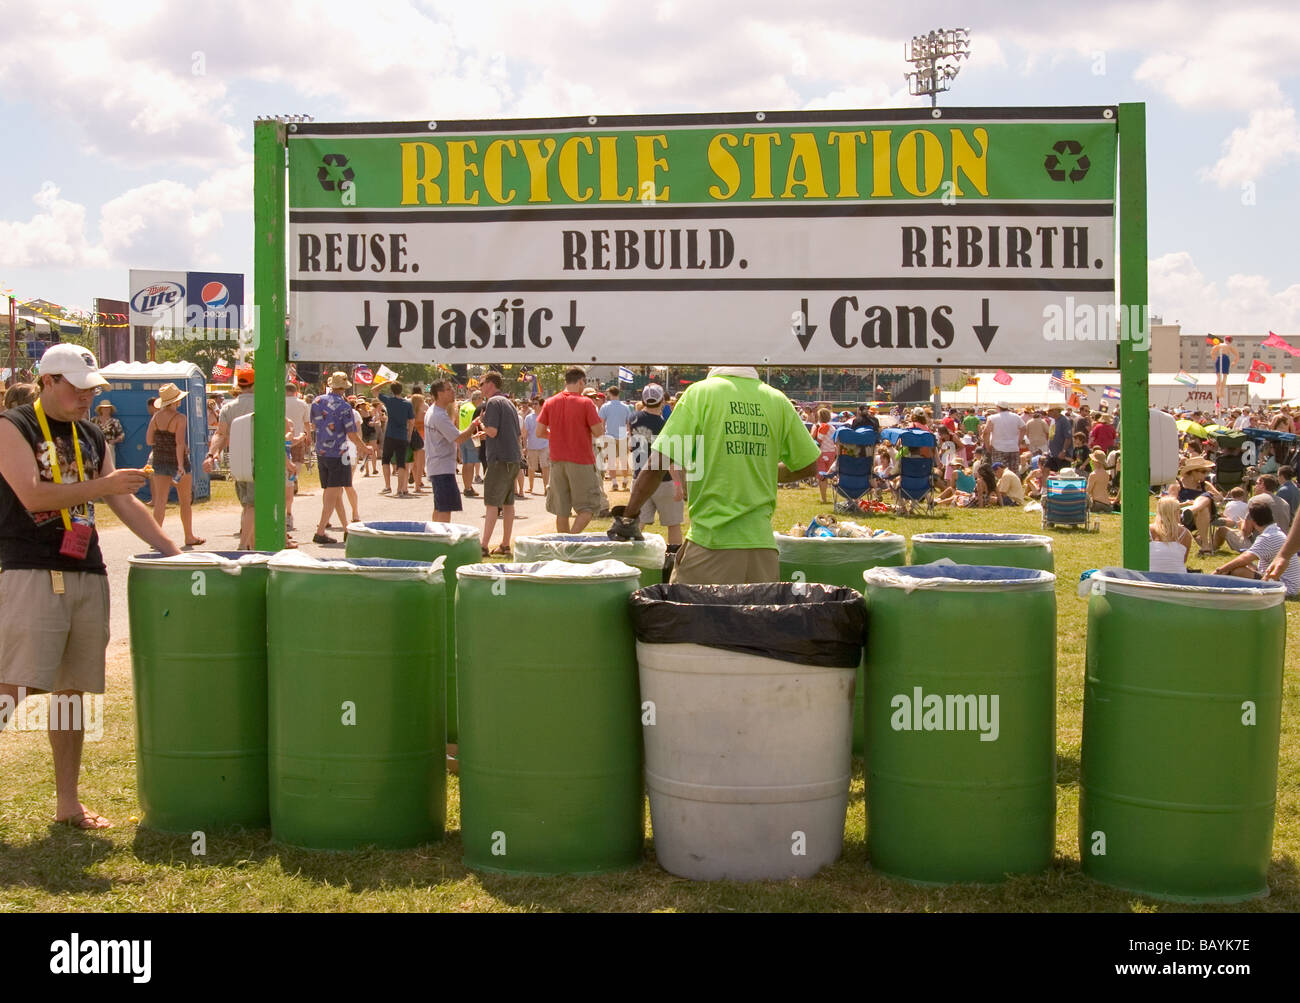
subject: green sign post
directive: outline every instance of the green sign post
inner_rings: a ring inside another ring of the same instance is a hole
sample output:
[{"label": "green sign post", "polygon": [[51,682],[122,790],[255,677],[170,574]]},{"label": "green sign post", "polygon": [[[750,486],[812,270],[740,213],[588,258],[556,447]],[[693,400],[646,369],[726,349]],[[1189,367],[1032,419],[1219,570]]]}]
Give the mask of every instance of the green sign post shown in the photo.
[{"label": "green sign post", "polygon": [[277,121],[260,121],[255,124],[254,206],[255,220],[254,289],[254,336],[255,394],[254,415],[255,543],[259,550],[281,550],[285,542],[285,517],[284,390],[286,378],[285,327],[287,297],[286,276],[285,124]]},{"label": "green sign post", "polygon": [[[1116,164],[1120,173],[1122,305],[1145,306],[1144,106],[1091,108],[929,109],[442,122],[258,125],[255,298],[260,322],[257,405],[258,546],[282,542],[283,317],[289,303],[288,358],[307,361],[538,363],[599,361],[861,366],[1121,367],[1125,469],[1147,470],[1146,360],[1126,310],[1116,335]],[[1146,484],[1124,478],[1125,564],[1145,567]]]},{"label": "green sign post", "polygon": [[[1135,570],[1149,570],[1148,538],[1150,470],[1149,395],[1149,322],[1146,308],[1148,289],[1145,103],[1123,103],[1119,109],[1120,163],[1120,299],[1127,316],[1139,315],[1147,338],[1122,341],[1120,347],[1121,389],[1121,495],[1123,567]],[[1137,345],[1145,346],[1146,351],[1138,351]]]}]

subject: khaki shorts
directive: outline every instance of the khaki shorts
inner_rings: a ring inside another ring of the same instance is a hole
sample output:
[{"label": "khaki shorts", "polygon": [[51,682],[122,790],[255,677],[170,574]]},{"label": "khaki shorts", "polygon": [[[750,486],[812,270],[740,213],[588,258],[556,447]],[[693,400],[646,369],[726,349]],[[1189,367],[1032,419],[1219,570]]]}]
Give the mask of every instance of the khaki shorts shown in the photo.
[{"label": "khaki shorts", "polygon": [[63,572],[65,594],[55,595],[49,570],[17,570],[0,572],[0,683],[26,687],[30,690],[104,693],[106,647],[109,640],[109,592],[107,576],[83,572]]},{"label": "khaki shorts", "polygon": [[250,507],[254,505],[255,489],[255,482],[251,481],[241,481],[235,480],[236,496],[241,506]]},{"label": "khaki shorts", "polygon": [[775,582],[780,580],[779,552],[774,548],[721,550],[710,550],[687,539],[678,552],[671,580],[671,584],[739,584]]},{"label": "khaki shorts", "polygon": [[626,436],[619,438],[610,435],[606,435],[597,440],[597,452],[596,456],[598,469],[602,471],[610,471],[616,469],[627,469],[629,465],[629,440]]},{"label": "khaki shorts", "polygon": [[544,448],[537,450],[529,448],[526,460],[527,471],[534,474],[539,474],[550,469],[551,465],[549,455],[549,448]]},{"label": "khaki shorts", "polygon": [[515,462],[494,461],[486,464],[483,485],[483,498],[486,506],[498,507],[515,505],[514,491],[516,486],[516,476],[519,470],[519,464]]},{"label": "khaki shorts", "polygon": [[676,489],[674,482],[670,479],[662,483],[640,509],[639,518],[640,523],[648,525],[654,522],[657,513],[661,525],[668,527],[682,525],[685,512],[685,501],[675,500]]},{"label": "khaki shorts", "polygon": [[571,512],[599,512],[604,506],[604,497],[594,465],[576,463],[568,461],[551,461],[551,471],[546,498],[546,510],[551,514],[567,518]]}]

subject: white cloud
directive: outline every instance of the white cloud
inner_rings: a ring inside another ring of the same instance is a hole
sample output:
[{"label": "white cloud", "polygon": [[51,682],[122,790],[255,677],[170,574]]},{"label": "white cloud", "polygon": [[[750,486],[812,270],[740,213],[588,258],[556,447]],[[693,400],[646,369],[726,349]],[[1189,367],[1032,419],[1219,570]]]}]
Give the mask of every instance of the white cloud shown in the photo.
[{"label": "white cloud", "polygon": [[174,9],[144,5],[84,6],[85,10],[69,12],[36,5],[6,11],[6,31],[0,38],[0,85],[7,100],[27,103],[60,124],[71,125],[86,151],[130,163],[233,161],[242,141],[241,131],[227,120],[232,114],[224,83],[210,75],[196,75],[189,48],[175,43],[132,59],[134,47],[153,21],[174,22]]},{"label": "white cloud", "polygon": [[49,267],[68,269],[89,269],[111,267],[194,267],[217,262],[210,248],[223,226],[223,213],[233,209],[251,209],[252,163],[219,170],[193,188],[173,180],[159,180],[135,187],[106,202],[99,211],[97,240],[88,230],[86,206],[61,198],[58,186],[47,180],[33,197],[38,210],[28,222],[0,222],[0,268]]},{"label": "white cloud", "polygon": [[1185,332],[1262,333],[1271,330],[1283,333],[1300,331],[1300,282],[1275,291],[1267,278],[1257,275],[1233,274],[1220,286],[1203,276],[1188,252],[1174,252],[1149,261],[1149,298],[1152,311],[1170,321],[1178,320]]},{"label": "white cloud", "polygon": [[57,268],[102,267],[108,258],[103,250],[90,244],[85,231],[86,207],[61,198],[59,188],[48,180],[32,198],[39,210],[26,222],[0,222],[0,265],[7,267],[53,267]]},{"label": "white cloud", "polygon": [[168,263],[194,261],[201,255],[204,242],[222,226],[220,209],[204,205],[197,199],[194,189],[174,181],[157,181],[130,190],[108,202],[101,208],[100,225],[102,245],[115,261],[125,263],[146,261],[171,267]]},{"label": "white cloud", "polygon": [[1294,107],[1254,110],[1246,127],[1236,128],[1224,142],[1222,156],[1211,168],[1202,170],[1201,179],[1214,181],[1221,189],[1259,178],[1288,160],[1300,158],[1300,132]]}]

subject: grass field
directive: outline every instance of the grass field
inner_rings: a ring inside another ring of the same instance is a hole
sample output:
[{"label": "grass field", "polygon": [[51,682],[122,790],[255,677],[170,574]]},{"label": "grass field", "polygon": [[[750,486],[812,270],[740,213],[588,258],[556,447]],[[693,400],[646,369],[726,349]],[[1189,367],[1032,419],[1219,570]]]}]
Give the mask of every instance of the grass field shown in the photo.
[{"label": "grass field", "polygon": [[[0,735],[4,796],[0,822],[0,911],[657,911],[1098,911],[1158,912],[1187,909],[1109,889],[1082,876],[1076,837],[1086,609],[1074,590],[1081,571],[1119,561],[1119,516],[1102,516],[1101,534],[1057,533],[1058,590],[1057,805],[1056,859],[1049,872],[992,886],[919,887],[873,874],[866,858],[862,763],[856,760],[842,859],[814,879],[781,883],[692,883],[658,869],[649,841],[645,863],[632,871],[596,878],[514,878],[473,874],[462,866],[456,778],[449,778],[448,836],[444,843],[404,852],[329,853],[302,851],[274,842],[266,831],[208,834],[207,856],[194,857],[189,838],[153,834],[127,821],[137,813],[130,665],[125,658],[109,666],[108,720],[103,741],[86,747],[82,800],[118,823],[106,833],[88,834],[50,826],[54,800],[48,744],[39,733],[9,731]],[[1294,652],[1300,651],[1300,604],[1288,603],[1288,652],[1277,812],[1269,898],[1231,907],[1189,907],[1206,911],[1295,911],[1300,908],[1300,687]],[[938,517],[863,517],[872,525],[909,535],[926,531],[1038,532],[1038,517],[1013,510],[961,511]],[[775,526],[782,530],[825,509],[813,488],[781,490]]]}]

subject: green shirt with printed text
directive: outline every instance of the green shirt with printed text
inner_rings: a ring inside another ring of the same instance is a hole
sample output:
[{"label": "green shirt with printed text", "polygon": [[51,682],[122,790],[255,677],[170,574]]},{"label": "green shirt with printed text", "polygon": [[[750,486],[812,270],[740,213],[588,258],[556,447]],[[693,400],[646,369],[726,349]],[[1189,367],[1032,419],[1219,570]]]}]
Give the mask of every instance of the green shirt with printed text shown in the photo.
[{"label": "green shirt with printed text", "polygon": [[820,451],[787,397],[758,379],[721,374],[692,385],[679,400],[665,426],[651,447],[685,471],[690,522],[688,540],[710,549],[775,549],[772,520],[776,504],[778,462],[796,471],[816,462]]}]

